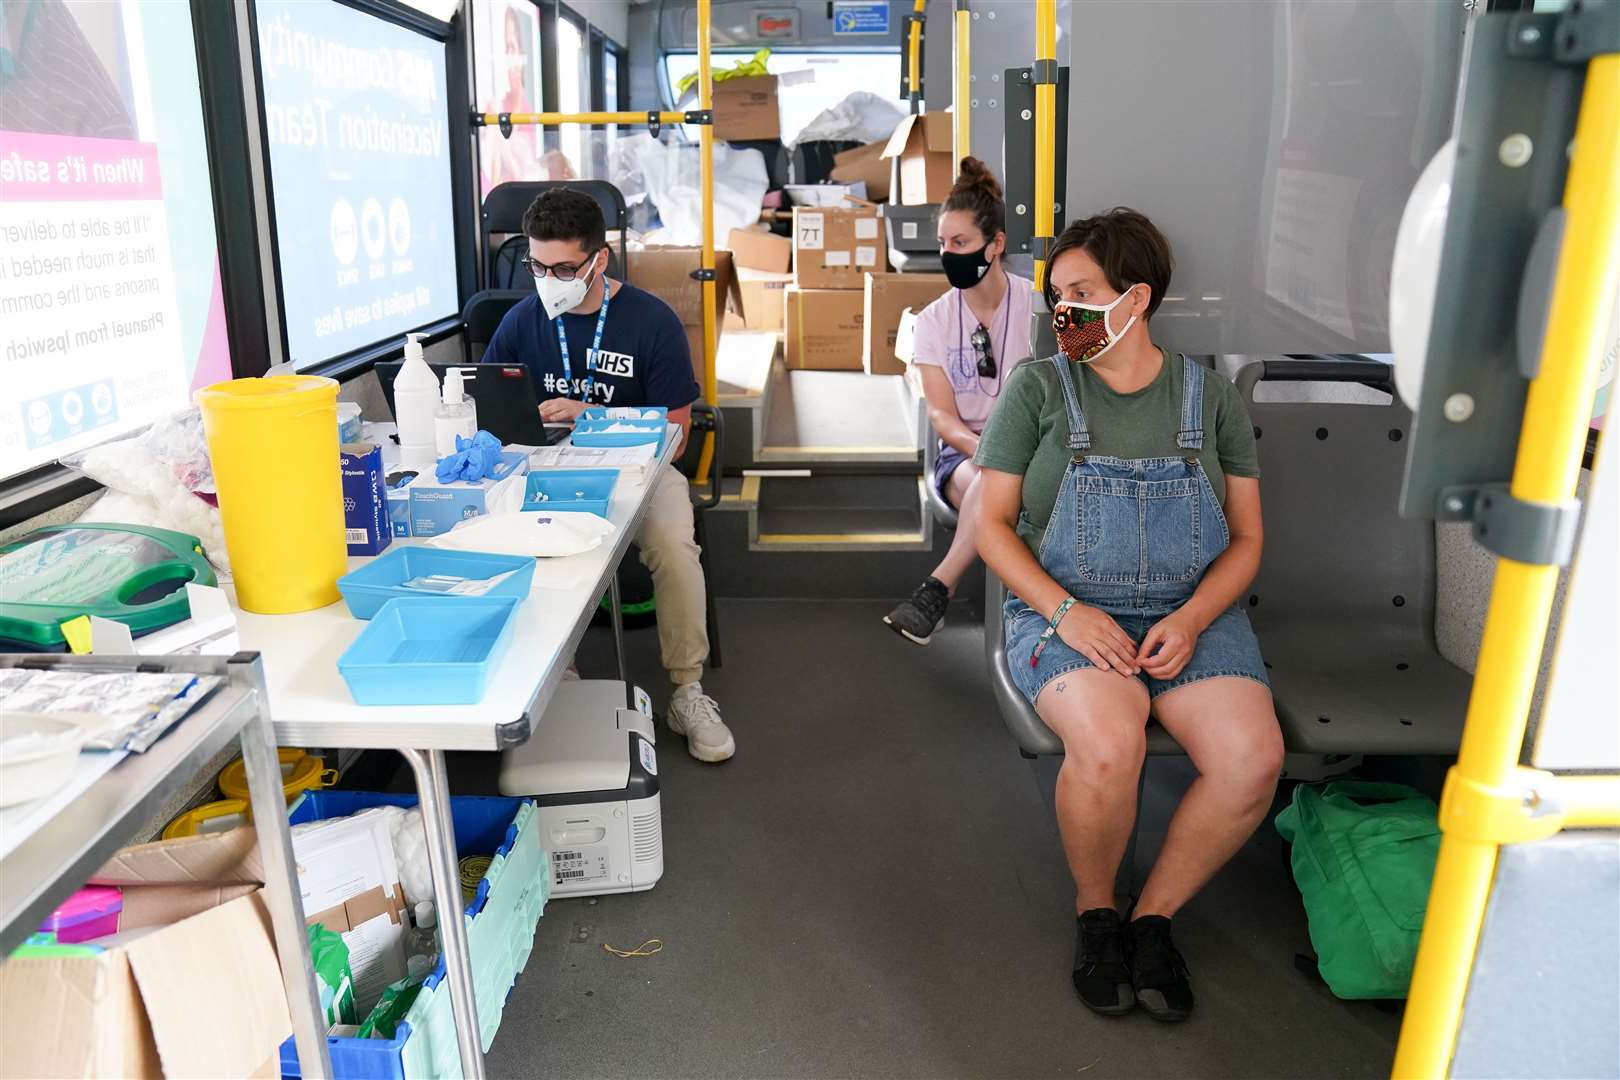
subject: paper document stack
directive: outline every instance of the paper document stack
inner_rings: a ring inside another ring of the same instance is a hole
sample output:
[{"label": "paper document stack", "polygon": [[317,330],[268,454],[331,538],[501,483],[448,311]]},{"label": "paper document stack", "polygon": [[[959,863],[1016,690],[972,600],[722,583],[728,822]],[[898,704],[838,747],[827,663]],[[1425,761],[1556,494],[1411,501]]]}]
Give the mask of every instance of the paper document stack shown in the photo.
[{"label": "paper document stack", "polygon": [[387,817],[371,812],[350,817],[326,820],[293,828],[293,845],[305,918],[341,935],[348,948],[356,1002],[361,1016],[377,1003],[386,987],[407,975],[405,903]]},{"label": "paper document stack", "polygon": [[536,449],[530,456],[530,470],[554,468],[559,469],[618,469],[626,480],[645,479],[656,466],[658,451],[657,444],[646,443],[632,446],[607,448],[587,448],[564,444]]}]

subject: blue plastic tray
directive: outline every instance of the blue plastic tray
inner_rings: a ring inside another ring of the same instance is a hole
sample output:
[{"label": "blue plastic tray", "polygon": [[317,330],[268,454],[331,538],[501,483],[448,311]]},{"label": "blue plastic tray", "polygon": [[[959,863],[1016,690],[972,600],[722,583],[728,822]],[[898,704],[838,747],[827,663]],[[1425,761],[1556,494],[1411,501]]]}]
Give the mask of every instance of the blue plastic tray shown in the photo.
[{"label": "blue plastic tray", "polygon": [[[656,420],[661,423],[668,424],[668,408],[664,406],[633,406],[624,408],[629,408],[640,414],[636,419],[649,421]],[[605,406],[589,406],[581,413],[581,418],[591,420],[609,419],[611,415],[615,410]]]},{"label": "blue plastic tray", "polygon": [[387,601],[336,664],[357,703],[364,705],[444,705],[477,704],[483,697],[489,675],[510,641],[512,618],[520,601],[510,597],[488,598],[427,596],[398,598]]},{"label": "blue plastic tray", "polygon": [[[571,440],[574,445],[589,448],[610,448],[640,445],[652,443],[661,447],[667,428],[667,419],[637,420],[602,418],[589,418],[583,416],[576,420]],[[636,430],[626,432],[610,432],[606,429],[618,425],[628,425]]]},{"label": "blue plastic tray", "polygon": [[[609,505],[619,476],[619,469],[569,470],[539,469],[528,474],[523,511],[584,512],[607,518]],[[542,494],[548,496],[545,502],[539,499]]]},{"label": "blue plastic tray", "polygon": [[[513,597],[521,602],[528,597],[535,569],[534,558],[423,547],[397,547],[338,579],[337,584],[352,615],[357,619],[370,620],[388,600],[396,598],[421,598],[436,594],[403,587],[402,582],[424,575],[439,574],[471,578],[487,578],[514,571],[511,577],[484,594],[484,598]],[[448,596],[443,598],[460,601],[474,598]]]},{"label": "blue plastic tray", "polygon": [[[451,796],[450,806],[459,857],[472,855],[509,856],[518,836],[515,821],[524,799],[499,797]],[[403,1052],[413,1033],[409,1022],[400,1022],[393,1039],[327,1037],[334,1077],[340,1080],[404,1080]],[[311,791],[303,793],[289,808],[289,826],[342,817],[379,806],[416,807],[416,796],[344,791]],[[290,1037],[280,1047],[281,1076],[295,1078],[301,1076],[294,1038]],[[476,920],[485,906],[490,887],[487,879],[481,879],[475,899],[466,905],[464,914]],[[426,989],[437,987],[446,977],[443,958],[423,982]]]}]

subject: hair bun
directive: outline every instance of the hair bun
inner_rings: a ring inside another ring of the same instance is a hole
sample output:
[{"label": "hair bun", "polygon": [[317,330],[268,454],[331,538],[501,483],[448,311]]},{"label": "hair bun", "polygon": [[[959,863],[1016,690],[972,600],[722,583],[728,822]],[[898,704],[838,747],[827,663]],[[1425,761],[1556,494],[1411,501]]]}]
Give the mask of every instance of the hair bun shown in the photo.
[{"label": "hair bun", "polygon": [[987,166],[976,157],[968,156],[961,159],[958,176],[953,186],[952,195],[982,192],[993,199],[999,200],[1003,198],[1002,188]]}]

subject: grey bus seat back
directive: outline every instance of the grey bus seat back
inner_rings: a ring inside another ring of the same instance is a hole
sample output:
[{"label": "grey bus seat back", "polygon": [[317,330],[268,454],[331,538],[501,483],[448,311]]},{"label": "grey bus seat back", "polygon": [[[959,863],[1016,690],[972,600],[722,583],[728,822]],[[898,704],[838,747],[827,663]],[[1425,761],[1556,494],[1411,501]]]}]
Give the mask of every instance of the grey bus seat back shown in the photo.
[{"label": "grey bus seat back", "polygon": [[1366,360],[1300,358],[1251,364],[1239,373],[1238,384],[1257,432],[1266,540],[1259,574],[1245,599],[1264,654],[1288,750],[1307,753],[1448,754],[1457,749],[1470,687],[1470,677],[1440,656],[1434,641],[1435,549],[1432,522],[1404,519],[1397,512],[1412,414],[1391,394],[1389,403],[1255,401],[1255,388],[1263,381],[1361,383],[1388,391],[1388,365]]},{"label": "grey bus seat back", "polygon": [[[1063,753],[1063,743],[1040,718],[1033,706],[1027,701],[1012,680],[1006,653],[1002,621],[1003,606],[1007,594],[1004,586],[995,573],[987,567],[985,573],[985,650],[994,695],[1003,720],[1014,740],[1023,752],[1030,755],[1059,755]],[[1184,752],[1173,738],[1155,722],[1147,728],[1148,740],[1147,752],[1151,755],[1175,755]]]}]

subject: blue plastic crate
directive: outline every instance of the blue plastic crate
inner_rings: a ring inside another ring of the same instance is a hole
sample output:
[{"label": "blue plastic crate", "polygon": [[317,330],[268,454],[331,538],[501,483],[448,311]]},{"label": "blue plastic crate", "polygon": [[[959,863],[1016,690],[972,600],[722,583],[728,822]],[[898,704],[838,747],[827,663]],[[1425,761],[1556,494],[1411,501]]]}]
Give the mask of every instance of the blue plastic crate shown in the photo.
[{"label": "blue plastic crate", "polygon": [[[552,882],[549,859],[539,839],[537,812],[526,799],[499,797],[452,797],[450,801],[459,857],[490,854],[492,861],[473,900],[465,906],[483,1048],[488,1049],[498,1028],[505,1000],[533,945],[534,930]],[[405,1076],[459,1077],[461,1072],[442,958],[392,1039],[327,1038],[335,1080],[404,1080]],[[346,815],[379,806],[415,807],[416,796],[342,791],[309,791],[288,808],[291,826]],[[282,1076],[296,1079],[300,1073],[295,1041],[289,1037],[279,1049]]]},{"label": "blue plastic crate", "polygon": [[389,599],[336,663],[356,702],[363,705],[442,705],[475,704],[482,700],[490,673],[506,649],[512,633],[512,621],[519,601],[510,597],[452,597],[428,596]]},{"label": "blue plastic crate", "polygon": [[[619,476],[618,469],[559,470],[538,469],[527,476],[527,487],[523,511],[584,512],[607,518],[612,495]],[[540,495],[548,496],[543,502]]]},{"label": "blue plastic crate", "polygon": [[[646,420],[603,417],[599,418],[582,417],[576,420],[571,438],[573,445],[589,448],[608,448],[634,446],[651,443],[661,447],[667,428],[667,418]],[[634,429],[629,431],[608,431],[614,426],[624,426]]]},{"label": "blue plastic crate", "polygon": [[588,420],[623,419],[655,420],[667,425],[669,409],[664,406],[645,406],[623,407],[589,406],[582,411],[580,418]]},{"label": "blue plastic crate", "polygon": [[[438,594],[403,587],[402,582],[421,576],[439,574],[470,578],[487,578],[510,572],[512,576],[484,594],[485,598],[511,597],[521,602],[528,598],[535,569],[534,558],[425,547],[397,547],[337,580],[337,584],[353,617],[363,620],[370,620],[388,600],[396,598],[421,598]],[[469,597],[445,597],[458,601]]]}]

